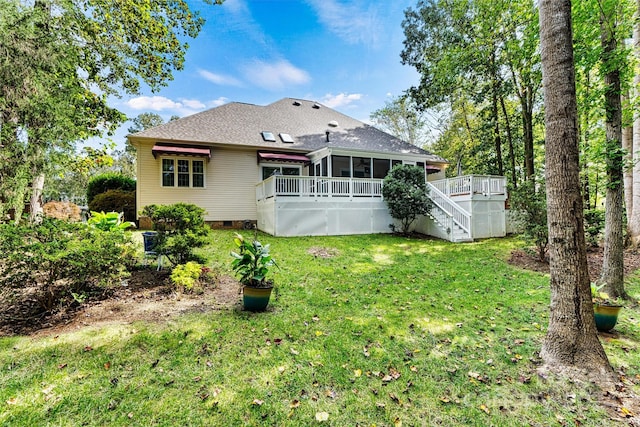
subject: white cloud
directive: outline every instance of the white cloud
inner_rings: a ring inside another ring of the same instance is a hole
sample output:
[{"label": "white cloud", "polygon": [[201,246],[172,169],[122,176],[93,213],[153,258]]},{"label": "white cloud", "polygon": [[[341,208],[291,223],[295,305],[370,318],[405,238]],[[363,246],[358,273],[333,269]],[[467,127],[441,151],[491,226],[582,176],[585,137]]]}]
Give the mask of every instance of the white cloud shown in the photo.
[{"label": "white cloud", "polygon": [[162,96],[140,96],[142,97],[133,98],[126,102],[126,105],[133,110],[139,110],[163,112],[174,114],[181,117],[193,114],[199,112],[208,108],[212,108],[223,104],[229,101],[224,96],[217,99],[204,102],[196,99],[179,99],[175,101]]},{"label": "white cloud", "polygon": [[224,97],[219,97],[219,98],[207,102],[206,105],[208,108],[212,108],[220,106],[228,102],[228,98]]},{"label": "white cloud", "polygon": [[147,110],[158,111],[171,110],[179,108],[182,106],[181,104],[173,101],[165,97],[159,96],[154,96],[150,97],[146,96],[140,96],[142,97],[133,98],[126,102],[127,106],[135,110]]},{"label": "white cloud", "polygon": [[344,107],[352,103],[361,99],[363,95],[358,93],[350,94],[341,93],[336,95],[331,94],[327,94],[323,97],[322,102],[325,105],[330,108],[335,108]]},{"label": "white cloud", "polygon": [[347,2],[339,2],[335,0],[308,0],[308,2],[315,10],[321,23],[331,31],[344,40],[349,43],[354,44],[362,43],[368,46],[373,46],[377,45],[379,39],[378,34],[384,34],[384,28],[383,21],[378,18],[378,14],[374,4],[365,1]]},{"label": "white cloud", "polygon": [[242,68],[246,79],[256,86],[269,90],[282,90],[289,86],[304,84],[312,80],[307,72],[294,66],[286,60],[282,60],[275,62],[268,62],[256,60]]},{"label": "white cloud", "polygon": [[242,82],[234,77],[225,75],[217,74],[211,72],[203,69],[199,69],[198,74],[205,79],[215,84],[225,86],[235,86],[240,87],[242,86]]}]

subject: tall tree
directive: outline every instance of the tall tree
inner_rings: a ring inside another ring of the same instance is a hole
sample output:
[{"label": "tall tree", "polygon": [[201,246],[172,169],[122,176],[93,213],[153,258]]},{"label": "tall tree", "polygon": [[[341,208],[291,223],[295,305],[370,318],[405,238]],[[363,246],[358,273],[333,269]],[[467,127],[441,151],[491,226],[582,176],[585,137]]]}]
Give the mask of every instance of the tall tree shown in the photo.
[{"label": "tall tree", "polygon": [[623,237],[623,170],[624,154],[622,150],[622,114],[621,91],[621,70],[623,66],[618,44],[617,23],[619,11],[616,2],[610,2],[601,7],[601,18],[602,67],[604,71],[605,103],[606,149],[605,157],[607,176],[605,218],[605,231],[603,265],[601,279],[607,293],[613,298],[623,297],[628,298],[624,288],[624,280],[623,263],[624,258]]},{"label": "tall tree", "polygon": [[[640,246],[640,144],[640,111],[634,108],[633,123],[633,138],[632,167],[633,172],[632,193],[632,203],[631,214],[628,221],[628,226],[631,244],[637,248]],[[635,61],[632,97],[635,103],[640,99],[640,4],[640,0],[636,0],[635,5],[636,5],[634,17],[633,34],[633,53]]]},{"label": "tall tree", "polygon": [[[196,37],[204,20],[184,2],[179,0],[151,0],[144,2],[129,0],[114,2],[102,0],[38,0],[31,2],[16,0],[0,0],[0,123],[0,142],[6,149],[0,167],[0,214],[10,207],[20,210],[26,198],[37,199],[44,168],[53,154],[74,153],[75,141],[111,132],[125,117],[107,105],[107,96],[125,93],[136,94],[142,81],[154,91],[171,79],[173,70],[182,68],[187,45],[184,37]],[[31,181],[35,190],[32,194],[27,193]],[[215,0],[204,0],[211,5]]]},{"label": "tall tree", "polygon": [[585,371],[596,380],[612,380],[613,372],[602,346],[598,339],[595,325],[587,263],[580,189],[577,117],[570,0],[541,0],[539,4],[540,40],[542,62],[546,144],[545,149],[546,171],[547,211],[549,229],[549,240],[551,301],[548,331],[541,350],[544,368],[564,374],[576,374]]},{"label": "tall tree", "polygon": [[375,111],[370,114],[370,118],[373,124],[380,127],[383,130],[405,141],[417,146],[422,147],[429,144],[433,138],[429,133],[429,127],[436,125],[436,120],[430,120],[428,116],[431,112],[422,111],[416,106],[412,99],[406,96],[401,96],[385,102],[385,106]]}]

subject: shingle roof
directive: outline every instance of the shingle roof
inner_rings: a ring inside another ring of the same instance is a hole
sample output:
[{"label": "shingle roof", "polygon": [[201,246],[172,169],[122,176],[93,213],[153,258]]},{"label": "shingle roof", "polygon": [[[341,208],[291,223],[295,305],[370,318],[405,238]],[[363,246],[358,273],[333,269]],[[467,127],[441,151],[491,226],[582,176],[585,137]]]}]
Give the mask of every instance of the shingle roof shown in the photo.
[{"label": "shingle roof", "polygon": [[[313,101],[285,98],[265,106],[233,102],[130,135],[130,137],[189,143],[237,145],[261,148],[303,152],[308,153],[327,146],[376,152],[399,153],[421,155],[432,161],[439,162],[446,162],[446,160],[369,125]],[[262,136],[263,131],[273,132],[276,142],[265,141]],[[279,138],[279,133],[290,134],[295,143],[285,143]],[[330,131],[328,144],[326,141],[326,131]]]}]

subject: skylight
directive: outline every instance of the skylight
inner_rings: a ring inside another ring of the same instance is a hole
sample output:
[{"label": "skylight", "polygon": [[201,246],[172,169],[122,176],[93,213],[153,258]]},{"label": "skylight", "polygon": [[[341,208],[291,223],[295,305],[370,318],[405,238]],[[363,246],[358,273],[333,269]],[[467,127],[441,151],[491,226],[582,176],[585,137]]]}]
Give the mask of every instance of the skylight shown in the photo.
[{"label": "skylight", "polygon": [[261,134],[264,141],[276,142],[276,139],[273,133],[268,131],[262,131]]},{"label": "skylight", "polygon": [[280,133],[279,135],[283,143],[294,143],[294,141],[290,134],[284,133]]}]

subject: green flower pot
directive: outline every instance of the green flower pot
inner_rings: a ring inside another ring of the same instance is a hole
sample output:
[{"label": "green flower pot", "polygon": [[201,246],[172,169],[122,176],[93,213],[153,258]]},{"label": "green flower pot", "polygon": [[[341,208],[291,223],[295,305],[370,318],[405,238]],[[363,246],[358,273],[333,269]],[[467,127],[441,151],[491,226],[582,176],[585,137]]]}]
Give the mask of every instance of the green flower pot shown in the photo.
[{"label": "green flower pot", "polygon": [[245,286],[243,289],[243,303],[245,310],[256,312],[265,310],[269,302],[270,297],[273,287],[260,288]]},{"label": "green flower pot", "polygon": [[617,322],[618,316],[622,306],[612,306],[595,304],[594,307],[595,321],[597,329],[602,332],[606,332],[612,330],[615,326]]}]

